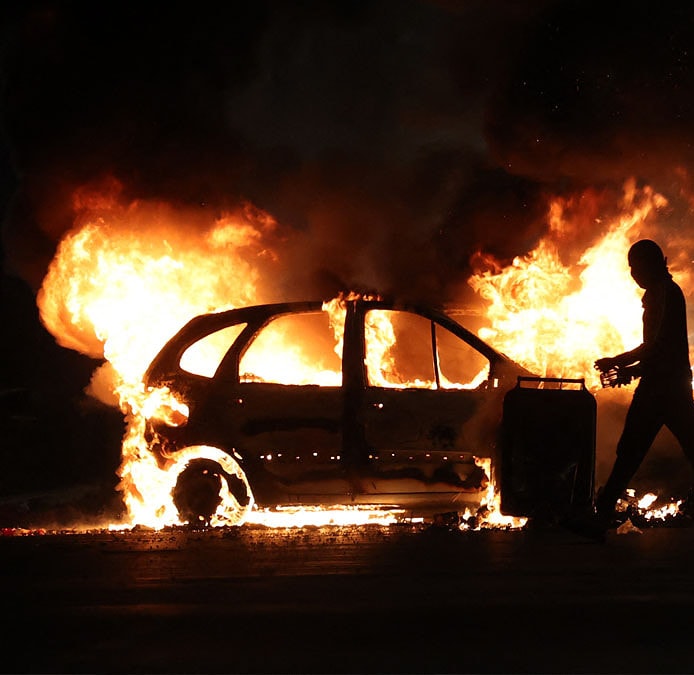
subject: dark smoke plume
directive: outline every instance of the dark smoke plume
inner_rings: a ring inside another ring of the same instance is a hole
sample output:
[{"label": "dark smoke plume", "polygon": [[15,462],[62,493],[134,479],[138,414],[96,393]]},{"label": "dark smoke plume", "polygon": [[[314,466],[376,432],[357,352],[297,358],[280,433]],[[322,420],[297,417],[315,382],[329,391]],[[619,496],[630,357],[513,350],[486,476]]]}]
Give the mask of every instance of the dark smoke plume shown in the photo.
[{"label": "dark smoke plume", "polygon": [[220,208],[246,199],[300,233],[287,262],[289,283],[298,294],[329,293],[339,287],[356,286],[444,301],[457,292],[470,272],[469,259],[480,248],[507,260],[532,248],[546,225],[543,216],[549,196],[603,186],[613,190],[631,175],[662,189],[687,191],[692,149],[693,76],[691,62],[694,11],[685,3],[522,2],[499,2],[235,3],[214,7],[40,2],[9,12],[4,45],[4,122],[19,186],[4,234],[8,268],[38,286],[58,240],[72,224],[71,195],[76,187],[110,174],[122,182],[131,197]]},{"label": "dark smoke plume", "polygon": [[530,6],[527,16],[501,2],[507,13],[490,12],[485,3],[469,3],[462,9],[442,3],[232,3],[212,9],[149,4],[145,7],[44,2],[8,12],[3,50],[4,124],[19,185],[4,233],[8,269],[26,278],[36,290],[60,238],[73,225],[72,194],[77,187],[112,176],[122,183],[131,199],[152,199],[216,209],[247,200],[301,234],[289,255],[288,270],[297,294],[331,293],[336,287],[358,286],[437,299],[467,275],[469,255],[482,245],[509,255],[533,243],[525,231],[536,222],[542,199],[535,183],[496,166],[488,156],[482,125],[491,84],[504,72],[510,34],[538,13]]},{"label": "dark smoke plume", "polygon": [[20,185],[5,233],[8,265],[37,287],[58,239],[71,225],[70,196],[75,187],[106,174],[115,175],[135,197],[219,207],[245,198],[307,236],[305,258],[324,261],[295,280],[300,289],[322,291],[321,286],[353,284],[433,296],[445,293],[469,273],[469,256],[481,247],[506,259],[530,249],[541,233],[547,196],[598,185],[618,185],[631,175],[670,190],[689,170],[692,158],[693,75],[691,63],[694,10],[686,3],[539,2],[518,4],[502,2],[232,3],[223,7],[69,3],[37,3],[9,12],[3,55],[5,128]]}]

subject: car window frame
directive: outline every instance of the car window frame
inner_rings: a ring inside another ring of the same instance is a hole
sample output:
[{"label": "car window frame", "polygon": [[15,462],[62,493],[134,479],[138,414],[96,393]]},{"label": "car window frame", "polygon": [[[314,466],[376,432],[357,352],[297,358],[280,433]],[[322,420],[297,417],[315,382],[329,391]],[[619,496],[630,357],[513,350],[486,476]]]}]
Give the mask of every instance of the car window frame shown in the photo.
[{"label": "car window frame", "polygon": [[[221,361],[218,373],[224,368],[226,374],[227,368],[234,373],[236,384],[243,385],[253,384],[257,382],[241,380],[240,365],[245,354],[266,327],[285,316],[293,316],[326,313],[321,303],[313,304],[309,306],[294,307],[285,311],[279,311],[269,314],[256,324],[251,327],[247,334],[246,329],[241,332]],[[322,385],[315,383],[300,384],[296,383],[282,383],[270,381],[261,381],[260,384],[273,385],[289,387],[308,387],[317,386],[339,388],[343,385]],[[342,357],[335,355],[340,361],[340,375],[344,383],[344,353]],[[229,381],[222,374],[220,378]]]},{"label": "car window frame", "polygon": [[[460,391],[459,389],[441,387],[440,380],[440,367],[435,340],[435,326],[448,330],[488,360],[489,364],[489,372],[485,383],[491,382],[495,375],[495,366],[503,357],[473,333],[461,325],[442,311],[432,308],[426,308],[422,306],[376,300],[359,300],[353,301],[353,309],[360,333],[359,348],[360,354],[358,360],[360,364],[358,371],[358,377],[364,389],[391,389],[370,384],[365,360],[366,356],[366,340],[365,333],[367,312],[375,310],[394,311],[405,312],[419,316],[429,321],[431,326],[431,338],[430,345],[436,381],[436,389],[426,388],[407,387],[399,390],[414,391]],[[485,388],[482,383],[479,388]]]}]

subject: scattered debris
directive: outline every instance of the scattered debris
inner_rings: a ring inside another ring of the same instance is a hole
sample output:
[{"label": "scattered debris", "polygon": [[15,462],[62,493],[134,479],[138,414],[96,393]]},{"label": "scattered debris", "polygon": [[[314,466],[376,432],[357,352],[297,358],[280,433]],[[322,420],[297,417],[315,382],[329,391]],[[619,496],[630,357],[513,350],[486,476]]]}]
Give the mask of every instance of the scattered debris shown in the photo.
[{"label": "scattered debris", "polygon": [[632,523],[631,519],[627,519],[626,521],[619,526],[616,530],[616,534],[643,534],[643,531]]}]

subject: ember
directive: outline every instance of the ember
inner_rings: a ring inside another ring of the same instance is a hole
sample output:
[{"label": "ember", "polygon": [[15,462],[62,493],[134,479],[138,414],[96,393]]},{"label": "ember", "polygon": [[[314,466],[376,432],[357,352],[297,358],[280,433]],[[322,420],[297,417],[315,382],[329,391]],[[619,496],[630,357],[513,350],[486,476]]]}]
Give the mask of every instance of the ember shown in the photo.
[{"label": "ember", "polygon": [[685,499],[674,500],[670,499],[664,499],[654,493],[647,493],[638,498],[634,489],[628,489],[626,499],[620,499],[617,504],[617,511],[620,519],[629,520],[642,527],[683,521],[686,515],[685,510]]}]

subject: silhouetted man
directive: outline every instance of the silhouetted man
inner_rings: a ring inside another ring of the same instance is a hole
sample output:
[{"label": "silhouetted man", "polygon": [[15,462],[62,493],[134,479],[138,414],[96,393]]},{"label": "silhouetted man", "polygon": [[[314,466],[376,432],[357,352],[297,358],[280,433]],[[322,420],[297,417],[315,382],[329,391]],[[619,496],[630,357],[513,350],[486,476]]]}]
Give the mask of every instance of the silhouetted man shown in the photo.
[{"label": "silhouetted man", "polygon": [[626,489],[663,425],[667,426],[677,439],[690,462],[694,465],[694,401],[692,395],[692,375],[690,367],[685,299],[680,288],[673,280],[667,268],[667,260],[659,246],[653,241],[644,239],[637,242],[629,249],[628,258],[632,277],[645,292],[642,299],[643,311],[643,343],[633,350],[618,355],[597,360],[594,365],[603,373],[630,367],[640,379],[627,414],[623,431],[617,446],[617,455],[611,474],[596,501],[597,523],[597,536],[603,535],[614,515],[616,503]]}]

